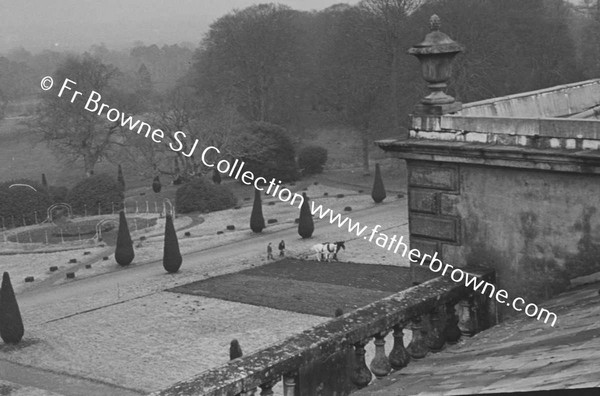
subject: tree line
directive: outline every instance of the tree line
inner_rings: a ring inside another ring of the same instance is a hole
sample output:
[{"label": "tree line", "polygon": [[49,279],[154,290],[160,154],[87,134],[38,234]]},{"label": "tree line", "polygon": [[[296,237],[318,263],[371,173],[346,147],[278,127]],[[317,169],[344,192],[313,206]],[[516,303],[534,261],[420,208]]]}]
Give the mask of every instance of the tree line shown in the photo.
[{"label": "tree line", "polygon": [[[305,131],[313,127],[334,124],[360,131],[363,149],[362,164],[367,169],[372,139],[406,135],[407,117],[426,90],[418,62],[406,53],[407,49],[424,39],[431,14],[438,14],[442,21],[441,30],[466,47],[466,52],[457,58],[448,92],[460,101],[468,102],[597,77],[600,73],[600,11],[597,1],[588,1],[587,6],[576,7],[562,0],[362,0],[357,5],[337,4],[321,11],[305,12],[274,4],[261,4],[230,12],[215,21],[191,57],[190,66],[171,71],[181,77],[167,89],[157,89],[153,80],[161,65],[157,60],[150,71],[151,59],[159,59],[156,46],[140,47],[130,53],[141,61],[139,68],[124,81],[117,68],[101,60],[111,58],[102,48],[77,58],[71,58],[60,65],[57,74],[66,76],[78,73],[90,88],[113,97],[120,110],[127,111],[165,131],[167,145],[177,130],[186,130],[203,145],[214,145],[232,157],[242,157],[250,135],[240,139],[244,124],[256,122],[280,125],[293,139],[300,140]],[[83,160],[89,172],[101,158],[126,157],[157,174],[179,172],[195,173],[204,171],[198,163],[140,139],[134,134],[118,133],[120,126],[97,119],[77,119],[83,114],[74,114],[51,93],[45,96],[37,118],[37,127],[54,148]]]}]

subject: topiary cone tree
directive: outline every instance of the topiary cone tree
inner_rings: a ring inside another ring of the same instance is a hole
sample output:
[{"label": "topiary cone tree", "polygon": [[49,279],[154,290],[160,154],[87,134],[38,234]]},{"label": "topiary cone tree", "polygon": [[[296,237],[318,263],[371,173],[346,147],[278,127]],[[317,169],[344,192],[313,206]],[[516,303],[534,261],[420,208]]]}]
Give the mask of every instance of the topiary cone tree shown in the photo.
[{"label": "topiary cone tree", "polygon": [[173,222],[172,216],[169,213],[166,218],[164,241],[163,266],[168,273],[176,273],[180,269],[182,262],[182,258],[180,251],[177,237]]},{"label": "topiary cone tree", "polygon": [[230,344],[230,350],[229,355],[230,353],[230,360],[234,360],[235,359],[243,356],[243,353],[240,345],[237,339],[233,339]]},{"label": "topiary cone tree", "polygon": [[373,187],[372,192],[372,198],[375,203],[381,203],[386,197],[386,193],[385,189],[381,175],[380,168],[379,164],[376,164],[375,171],[375,175]]},{"label": "topiary cone tree", "polygon": [[262,232],[265,227],[265,221],[263,216],[262,209],[261,195],[259,190],[255,188],[254,192],[255,192],[253,207],[251,214],[250,221],[250,227],[253,232],[258,233]]},{"label": "topiary cone tree", "polygon": [[302,195],[304,199],[303,203],[300,209],[300,215],[299,219],[298,232],[300,236],[304,239],[311,237],[314,231],[314,224],[312,216],[309,205],[309,200],[305,192]]},{"label": "topiary cone tree", "polygon": [[117,180],[123,191],[125,190],[125,183],[121,165],[119,163],[118,168],[118,173]]},{"label": "topiary cone tree", "polygon": [[47,190],[48,188],[48,184],[47,182],[45,173],[42,173],[42,184],[43,188]]},{"label": "topiary cone tree", "polygon": [[161,190],[162,186],[160,181],[159,176],[155,176],[155,177],[152,184],[152,188],[155,193],[159,193]]},{"label": "topiary cone tree", "polygon": [[12,285],[11,284],[8,272],[4,272],[0,292],[0,336],[5,343],[10,343],[15,344],[21,341],[24,333],[24,329],[22,320]]},{"label": "topiary cone tree", "polygon": [[122,266],[129,265],[133,261],[134,257],[133,243],[130,234],[128,227],[127,222],[124,211],[120,211],[119,218],[119,226],[116,244],[115,255],[115,259],[118,264]]},{"label": "topiary cone tree", "polygon": [[217,169],[213,169],[212,181],[216,184],[221,184],[222,178],[221,180],[220,172],[217,171]]}]

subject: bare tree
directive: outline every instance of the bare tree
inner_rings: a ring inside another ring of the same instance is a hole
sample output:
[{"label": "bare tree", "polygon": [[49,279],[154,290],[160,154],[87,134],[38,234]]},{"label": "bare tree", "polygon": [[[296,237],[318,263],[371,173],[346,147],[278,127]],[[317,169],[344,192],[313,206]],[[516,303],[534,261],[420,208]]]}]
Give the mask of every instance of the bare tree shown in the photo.
[{"label": "bare tree", "polygon": [[600,49],[597,43],[600,42],[600,1],[596,0],[586,0],[579,8],[578,22],[575,27],[580,28],[575,36],[578,44],[582,68],[586,78],[594,78],[600,76]]},{"label": "bare tree", "polygon": [[285,112],[293,107],[296,95],[290,95],[290,89],[301,91],[302,84],[292,84],[297,78],[297,72],[302,59],[298,44],[300,34],[296,22],[299,13],[285,6],[270,4],[260,4],[241,10],[237,10],[220,18],[212,25],[197,55],[193,71],[200,91],[205,95],[210,95],[214,102],[222,104],[232,104],[250,121],[282,123],[289,115]]},{"label": "bare tree", "polygon": [[537,89],[579,80],[583,77],[576,62],[575,46],[569,31],[570,8],[563,0],[504,0],[500,2],[492,0],[439,0],[426,3],[411,16],[411,22],[416,30],[426,33],[427,21],[434,12],[442,19],[442,31],[466,47],[466,53],[456,59],[454,72],[449,87],[450,93],[460,100],[468,102],[486,98]]},{"label": "bare tree", "polygon": [[32,125],[41,135],[42,139],[62,158],[69,164],[82,159],[87,176],[93,174],[95,165],[103,159],[109,158],[111,150],[123,143],[123,137],[117,133],[121,131],[121,126],[118,122],[110,122],[104,117],[85,109],[83,101],[80,96],[77,102],[71,103],[72,95],[68,94],[58,95],[62,83],[66,79],[76,82],[73,88],[88,96],[93,90],[102,95],[103,100],[121,111],[127,111],[135,101],[122,92],[120,92],[110,84],[119,72],[115,67],[105,64],[87,54],[81,57],[70,57],[54,72],[54,79],[61,84],[56,84],[53,89],[43,94],[42,101]]},{"label": "bare tree", "polygon": [[319,70],[321,85],[320,101],[323,108],[334,113],[341,122],[360,131],[362,148],[362,162],[365,173],[369,173],[369,152],[373,126],[381,111],[389,86],[388,64],[384,54],[383,43],[372,36],[368,31],[376,23],[372,14],[360,7],[330,9],[329,23],[334,25],[327,44],[321,49]]},{"label": "bare tree", "polygon": [[[128,134],[127,141],[127,148],[123,153],[141,173],[149,176],[159,174],[170,175],[175,179],[182,175],[186,177],[205,172],[207,168],[203,166],[200,157],[202,150],[210,145],[219,148],[223,156],[234,157],[242,151],[238,144],[236,126],[242,122],[242,118],[232,106],[225,106],[217,107],[213,104],[205,106],[192,87],[180,85],[161,97],[154,112],[146,115],[146,122],[164,132],[164,139],[159,143],[133,133]],[[176,152],[172,147],[179,148]]]},{"label": "bare tree", "polygon": [[409,16],[422,4],[424,0],[362,0],[357,7],[371,16],[369,24],[365,28],[365,33],[369,35],[374,39],[381,42],[388,68],[389,82],[389,93],[391,100],[391,112],[393,129],[399,132],[401,125],[401,97],[400,86],[401,82],[411,81],[409,76],[402,72],[406,70],[405,54],[408,34],[410,27],[408,20]]}]

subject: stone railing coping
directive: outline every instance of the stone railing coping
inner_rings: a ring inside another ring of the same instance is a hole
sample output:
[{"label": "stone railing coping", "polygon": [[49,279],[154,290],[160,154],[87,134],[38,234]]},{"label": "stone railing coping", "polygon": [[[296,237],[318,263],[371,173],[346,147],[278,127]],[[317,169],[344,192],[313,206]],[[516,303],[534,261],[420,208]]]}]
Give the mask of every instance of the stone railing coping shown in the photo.
[{"label": "stone railing coping", "polygon": [[540,170],[570,172],[586,174],[600,174],[600,150],[587,150],[541,149],[525,146],[506,145],[483,143],[439,140],[435,139],[418,139],[413,138],[404,140],[392,139],[380,140],[375,143],[382,149],[392,155],[407,160],[433,161],[470,164]]},{"label": "stone railing coping", "polygon": [[[235,395],[243,391],[253,389],[266,382],[276,379],[288,373],[295,373],[301,366],[316,360],[326,358],[339,351],[341,345],[351,345],[366,339],[378,333],[388,331],[397,324],[406,324],[413,318],[430,311],[435,307],[443,304],[456,302],[465,296],[468,291],[464,284],[454,282],[446,277],[438,277],[373,303],[296,335],[278,343],[249,355],[234,360],[225,365],[206,371],[193,378],[179,382],[168,388],[151,394],[157,396],[209,395],[214,396]],[[491,269],[469,267],[462,270],[492,283],[494,274]]]},{"label": "stone railing coping", "polygon": [[[600,120],[553,118],[529,118],[483,117],[452,115],[439,116],[439,120],[427,120],[417,116],[413,116],[413,128],[418,131],[422,130],[433,131],[453,131],[465,133],[471,132],[529,136],[536,136],[554,138],[566,138],[600,140]],[[425,121],[428,125],[422,125]]]},{"label": "stone railing coping", "polygon": [[600,78],[557,86],[534,91],[532,91],[463,104],[462,110],[458,114],[462,116],[489,116],[512,117],[562,117],[579,113],[600,104]]}]

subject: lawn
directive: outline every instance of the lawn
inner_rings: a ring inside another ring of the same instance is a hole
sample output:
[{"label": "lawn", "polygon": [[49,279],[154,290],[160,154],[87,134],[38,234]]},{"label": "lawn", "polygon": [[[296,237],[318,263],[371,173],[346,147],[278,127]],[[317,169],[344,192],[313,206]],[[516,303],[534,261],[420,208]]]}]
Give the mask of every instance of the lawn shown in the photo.
[{"label": "lawn", "polygon": [[[23,124],[23,118],[9,118],[0,120],[0,182],[20,178],[26,178],[41,182],[41,174],[45,172],[47,180],[50,185],[71,187],[85,176],[82,164],[68,164],[60,160],[37,135],[31,132],[28,127]],[[103,162],[97,165],[96,173],[105,173],[117,175],[117,166],[107,162]],[[130,185],[141,184],[140,177],[125,166],[123,170],[126,178]]]}]

